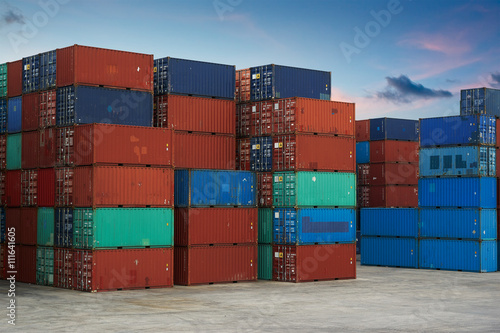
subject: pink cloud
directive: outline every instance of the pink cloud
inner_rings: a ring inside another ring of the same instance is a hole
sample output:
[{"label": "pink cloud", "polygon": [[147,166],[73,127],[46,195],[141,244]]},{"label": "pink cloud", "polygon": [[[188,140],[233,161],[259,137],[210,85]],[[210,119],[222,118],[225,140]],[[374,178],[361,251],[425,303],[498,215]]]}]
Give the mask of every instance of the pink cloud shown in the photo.
[{"label": "pink cloud", "polygon": [[[440,34],[432,34],[418,33],[399,42],[398,45],[425,50],[437,52],[447,55],[455,56],[464,54],[472,50],[472,46],[462,37],[465,37],[463,32],[456,32],[453,34],[448,34],[444,35]],[[454,38],[450,38],[450,36],[455,36]]]}]

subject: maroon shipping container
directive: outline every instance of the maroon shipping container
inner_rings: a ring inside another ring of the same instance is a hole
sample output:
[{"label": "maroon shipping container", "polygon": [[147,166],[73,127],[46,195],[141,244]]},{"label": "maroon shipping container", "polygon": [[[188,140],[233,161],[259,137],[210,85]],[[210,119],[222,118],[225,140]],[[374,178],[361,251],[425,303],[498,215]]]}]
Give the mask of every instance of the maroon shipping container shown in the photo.
[{"label": "maroon shipping container", "polygon": [[374,141],[370,142],[370,163],[385,162],[402,162],[419,163],[419,143],[417,142],[398,141],[386,140],[380,141]]},{"label": "maroon shipping container", "polygon": [[6,135],[0,135],[0,170],[4,170],[6,167]]},{"label": "maroon shipping container", "polygon": [[7,63],[7,97],[10,98],[14,97],[21,96],[22,92],[22,74],[23,69],[22,60],[17,60],[19,61],[11,62]]},{"label": "maroon shipping container", "polygon": [[2,201],[9,207],[21,207],[21,170],[13,170],[11,171],[6,171],[5,184],[5,200]]},{"label": "maroon shipping container", "polygon": [[363,208],[374,207],[387,207],[414,208],[418,207],[418,186],[398,185],[389,185],[385,186],[358,186],[358,206]]},{"label": "maroon shipping container", "polygon": [[39,128],[44,128],[49,127],[56,126],[56,90],[51,90],[40,92],[39,119]]},{"label": "maroon shipping container", "polygon": [[22,131],[32,131],[37,130],[39,126],[40,110],[40,93],[36,92],[34,93],[26,94],[22,96]]},{"label": "maroon shipping container", "polygon": [[416,163],[372,163],[370,164],[358,164],[358,185],[418,185],[418,175],[419,165]]},{"label": "maroon shipping container", "polygon": [[273,101],[264,101],[252,103],[251,107],[250,128],[250,135],[255,136],[264,136],[273,134],[273,119],[274,105]]},{"label": "maroon shipping container", "polygon": [[17,254],[16,257],[16,269],[17,267],[16,281],[21,282],[35,284],[36,282],[36,246],[19,245],[21,246],[16,246],[15,250]]},{"label": "maroon shipping container", "polygon": [[236,87],[235,91],[236,101],[239,102],[245,102],[250,101],[250,91],[251,83],[250,85],[251,80],[250,69],[248,68],[246,69],[236,70],[236,76],[235,83]]},{"label": "maroon shipping container", "polygon": [[368,119],[366,120],[360,120],[355,122],[356,124],[356,141],[359,142],[366,141],[370,141],[370,120]]},{"label": "maroon shipping container", "polygon": [[268,172],[269,173],[257,173],[257,189],[258,207],[273,207],[273,178],[272,173]]},{"label": "maroon shipping container", "polygon": [[6,205],[6,175],[5,171],[0,171],[0,205]]},{"label": "maroon shipping container", "polygon": [[40,168],[51,168],[55,166],[56,160],[56,148],[57,150],[56,139],[57,129],[53,128],[47,128],[39,131],[39,150],[38,148],[39,155],[38,160],[38,164]]},{"label": "maroon shipping container", "polygon": [[300,134],[298,135],[289,135],[275,136],[273,139],[273,171],[284,171],[288,170],[305,171],[310,171],[314,170],[323,171],[332,171],[355,172],[356,168],[355,157],[355,138],[333,136],[311,135]]},{"label": "maroon shipping container", "polygon": [[15,228],[15,244],[33,245],[37,245],[37,208],[6,208],[6,229]]},{"label": "maroon shipping container", "polygon": [[55,206],[63,207],[66,206],[73,206],[74,169],[70,167],[63,168],[55,168]]},{"label": "maroon shipping container", "polygon": [[62,87],[76,84],[102,86],[117,88],[127,88],[133,90],[137,90],[153,92],[153,55],[143,54],[76,45],[61,49],[57,49],[57,74],[56,81],[57,87]]},{"label": "maroon shipping container", "polygon": [[21,226],[21,208],[6,208],[5,211],[5,224],[6,230],[9,230],[10,228],[14,228],[14,232],[16,233],[15,238],[15,242],[16,244],[20,244],[24,240],[24,236],[26,236],[21,232],[25,232]]},{"label": "maroon shipping container", "polygon": [[21,158],[21,169],[34,169],[38,167],[39,151],[40,142],[39,144],[40,135],[39,131],[32,131],[28,132],[23,132],[22,135]]},{"label": "maroon shipping container", "polygon": [[146,249],[130,249],[98,250],[94,251],[88,250],[74,250],[73,257],[73,288],[78,290],[91,292],[130,289],[158,288],[173,287],[173,248],[148,248]]},{"label": "maroon shipping container", "polygon": [[74,146],[74,134],[75,126],[70,126],[68,127],[61,127],[56,129],[56,166],[73,166],[75,154],[73,150]]},{"label": "maroon shipping container", "polygon": [[236,141],[235,136],[200,134],[196,133],[174,132],[173,157],[175,168],[211,169],[216,169],[235,170],[235,161]]},{"label": "maroon shipping container", "polygon": [[206,245],[219,244],[234,244],[257,243],[258,239],[258,217],[256,208],[175,208],[174,219],[174,242],[175,246]]},{"label": "maroon shipping container", "polygon": [[73,289],[73,276],[74,256],[75,250],[71,249],[61,248],[54,248],[54,287],[64,288],[69,289]]},{"label": "maroon shipping container", "polygon": [[174,170],[170,168],[136,167],[118,166],[89,166],[87,167],[74,167],[73,202],[76,207],[169,207],[173,206],[174,182]]},{"label": "maroon shipping container", "polygon": [[8,261],[8,251],[7,244],[0,244],[0,278],[1,280],[5,280],[7,278],[6,271],[7,273]]},{"label": "maroon shipping container", "polygon": [[250,171],[250,168],[251,144],[250,138],[245,138],[241,139],[237,139],[236,143],[237,147],[236,156],[236,168],[237,170],[241,170]]},{"label": "maroon shipping container", "polygon": [[21,177],[21,205],[24,207],[36,207],[38,202],[38,170],[22,170]]},{"label": "maroon shipping container", "polygon": [[179,285],[194,285],[243,281],[255,281],[257,278],[257,244],[250,244],[246,245],[222,245],[208,246],[174,247],[174,284]]},{"label": "maroon shipping container", "polygon": [[236,135],[239,137],[247,137],[251,135],[252,108],[252,103],[245,103],[236,105]]},{"label": "maroon shipping container", "polygon": [[273,281],[300,282],[345,279],[356,279],[356,246],[352,244],[311,245],[273,245]]},{"label": "maroon shipping container", "polygon": [[46,168],[44,169],[38,169],[38,186],[37,190],[38,196],[38,207],[54,207],[55,203],[55,168]]}]

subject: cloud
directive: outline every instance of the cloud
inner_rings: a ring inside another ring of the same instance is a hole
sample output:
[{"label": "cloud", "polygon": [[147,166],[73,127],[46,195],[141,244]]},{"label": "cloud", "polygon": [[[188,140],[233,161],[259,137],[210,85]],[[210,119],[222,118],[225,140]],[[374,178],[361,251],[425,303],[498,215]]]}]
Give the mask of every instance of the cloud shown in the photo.
[{"label": "cloud", "polygon": [[493,87],[500,88],[500,72],[495,72],[497,73],[491,73],[491,78],[493,82],[491,84]]},{"label": "cloud", "polygon": [[393,102],[398,104],[401,103],[410,103],[417,99],[424,99],[447,98],[454,96],[450,91],[444,90],[437,90],[424,87],[423,85],[412,81],[405,75],[401,75],[398,77],[386,77],[387,83],[386,90],[377,92],[376,96],[377,98]]},{"label": "cloud", "polygon": [[20,24],[24,24],[25,22],[25,18],[21,10],[17,8],[10,5],[10,4],[6,2],[2,2],[1,4],[0,2],[0,25]]},{"label": "cloud", "polygon": [[458,79],[446,79],[446,82],[449,83],[459,83],[462,82]]}]

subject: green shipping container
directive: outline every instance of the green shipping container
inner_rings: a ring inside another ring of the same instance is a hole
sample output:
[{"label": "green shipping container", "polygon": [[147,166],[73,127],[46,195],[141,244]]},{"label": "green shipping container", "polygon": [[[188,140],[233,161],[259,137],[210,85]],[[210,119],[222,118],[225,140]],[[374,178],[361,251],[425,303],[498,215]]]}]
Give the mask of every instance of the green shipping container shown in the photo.
[{"label": "green shipping container", "polygon": [[273,262],[273,256],[272,245],[266,244],[258,244],[258,279],[267,280],[272,280]]},{"label": "green shipping container", "polygon": [[43,246],[54,246],[54,220],[55,222],[54,208],[38,208],[37,221],[37,244]]},{"label": "green shipping container", "polygon": [[275,207],[356,207],[356,179],[354,173],[348,173],[314,172],[305,171],[303,172],[278,172],[274,173],[273,182],[273,195]]},{"label": "green shipping container", "polygon": [[37,255],[36,262],[36,284],[41,285],[52,286],[54,277],[54,249],[51,247],[38,247],[36,254]]},{"label": "green shipping container", "polygon": [[168,247],[173,246],[173,209],[161,208],[75,208],[73,212],[73,246],[78,249],[119,248],[123,247],[132,248],[155,247]]},{"label": "green shipping container", "polygon": [[0,64],[0,98],[8,96],[7,95],[7,65],[5,62],[4,64]]},{"label": "green shipping container", "polygon": [[11,134],[7,135],[6,150],[6,166],[7,170],[16,170],[21,169],[21,155],[22,133],[15,134]]},{"label": "green shipping container", "polygon": [[265,244],[271,244],[273,239],[273,208],[258,208],[258,243]]}]

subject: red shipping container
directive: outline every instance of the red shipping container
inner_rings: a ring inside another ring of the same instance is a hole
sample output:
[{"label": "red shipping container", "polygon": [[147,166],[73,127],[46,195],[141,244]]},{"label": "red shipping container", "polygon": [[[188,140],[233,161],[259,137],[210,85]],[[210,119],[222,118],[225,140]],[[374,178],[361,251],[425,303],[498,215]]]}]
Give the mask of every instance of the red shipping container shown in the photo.
[{"label": "red shipping container", "polygon": [[22,96],[22,131],[32,131],[37,130],[39,126],[40,110],[40,93],[37,92],[35,93],[26,94]]},{"label": "red shipping container", "polygon": [[174,247],[174,284],[179,285],[194,285],[241,281],[255,281],[257,278],[257,244],[249,244],[247,245],[222,245],[208,246]]},{"label": "red shipping container", "polygon": [[38,167],[39,149],[40,143],[39,145],[40,133],[37,131],[32,131],[28,132],[22,132],[21,159],[21,169],[34,169]]},{"label": "red shipping container", "polygon": [[[500,148],[497,147],[496,150],[496,159],[495,163],[496,163],[496,177],[500,177],[500,163],[497,163],[496,162],[496,161],[498,161],[500,162],[499,157],[500,159]],[[499,201],[500,201],[500,196],[499,199],[498,197]],[[500,124],[500,119],[499,122]],[[500,204],[499,205],[500,207]]]},{"label": "red shipping container", "polygon": [[250,139],[248,138],[244,138],[242,139],[237,139],[236,144],[237,144],[236,159],[236,169],[239,170],[249,171],[250,169],[250,163],[251,149]]},{"label": "red shipping container", "polygon": [[39,118],[39,128],[44,128],[49,127],[56,126],[56,90],[51,90],[40,92],[40,98],[39,96],[40,101],[39,110],[40,115]]},{"label": "red shipping container", "polygon": [[6,171],[5,184],[5,200],[2,201],[9,207],[21,207],[21,170],[13,170],[11,171]]},{"label": "red shipping container", "polygon": [[250,135],[255,136],[264,136],[273,134],[273,121],[274,101],[264,101],[252,103],[251,107],[250,128]]},{"label": "red shipping container", "polygon": [[75,250],[71,249],[61,248],[54,248],[54,287],[64,288],[69,289],[73,289],[73,278],[74,254]]},{"label": "red shipping container", "polygon": [[173,196],[174,192],[174,170],[170,168],[136,167],[116,166],[94,166],[92,167],[74,167],[73,202],[76,207],[169,207],[173,206],[174,200]]},{"label": "red shipping container", "polygon": [[38,148],[39,155],[38,160],[38,164],[40,168],[51,168],[55,166],[56,160],[56,151],[57,147],[56,142],[56,136],[57,130],[54,128],[47,128],[39,131],[39,150]]},{"label": "red shipping container", "polygon": [[293,245],[274,245],[273,248],[274,257],[273,262],[273,281],[299,282],[329,280],[346,279],[356,279],[356,247],[354,243],[352,244],[311,245],[303,245],[299,246]]},{"label": "red shipping container", "polygon": [[347,137],[312,135],[298,134],[300,135],[289,135],[275,136],[273,139],[273,171],[287,171],[285,170],[308,171],[316,170],[323,171],[334,171],[355,172],[356,168],[355,157],[355,139]]},{"label": "red shipping container", "polygon": [[23,69],[22,60],[17,60],[19,61],[11,62],[7,63],[7,97],[10,98],[14,97],[21,96],[22,92],[22,74]]},{"label": "red shipping container", "polygon": [[6,208],[5,211],[5,223],[6,231],[13,227],[15,234],[15,244],[19,244],[24,241],[23,237],[25,235],[21,233],[23,232],[21,225],[21,208]]},{"label": "red shipping container", "polygon": [[257,243],[258,239],[257,227],[258,223],[257,208],[175,208],[174,219],[174,242],[175,246],[207,245],[220,244],[234,244]]},{"label": "red shipping container", "polygon": [[7,244],[0,244],[0,278],[1,280],[5,280],[7,278],[6,274],[8,265],[8,251]]},{"label": "red shipping container", "polygon": [[17,268],[16,281],[21,282],[35,284],[36,282],[36,246],[20,245],[22,246],[16,246],[16,264]]},{"label": "red shipping container", "polygon": [[364,208],[373,207],[384,207],[388,208],[392,207],[409,208],[414,208],[418,207],[418,186],[396,185],[388,185],[386,186],[358,186],[358,206]]},{"label": "red shipping container", "polygon": [[366,141],[370,141],[370,120],[368,119],[366,120],[360,120],[355,122],[356,124],[356,141],[359,142]]},{"label": "red shipping container", "polygon": [[236,141],[235,136],[200,134],[196,133],[174,132],[173,157],[175,168],[210,169],[216,169],[235,170],[235,161]]},{"label": "red shipping container", "polygon": [[0,171],[0,205],[6,205],[6,175],[5,171]]},{"label": "red shipping container", "polygon": [[234,101],[209,98],[175,95],[155,96],[154,125],[156,127],[167,128],[182,131],[186,131],[236,135],[236,105]]},{"label": "red shipping container", "polygon": [[388,140],[384,140],[380,141],[374,141],[370,142],[370,163],[385,162],[402,162],[419,163],[419,143],[417,142],[398,141]]},{"label": "red shipping container", "polygon": [[38,207],[55,207],[55,168],[47,168],[45,169],[38,169]]},{"label": "red shipping container", "polygon": [[252,109],[252,103],[245,103],[236,105],[236,135],[239,137],[246,137],[251,135],[251,131]]},{"label": "red shipping container", "polygon": [[236,79],[235,81],[236,85],[236,89],[235,93],[237,102],[245,102],[250,101],[250,86],[251,88],[250,79],[251,77],[249,68],[246,69],[236,70]]},{"label": "red shipping container", "polygon": [[21,205],[24,207],[36,207],[38,202],[38,170],[22,170],[21,177]]},{"label": "red shipping container", "polygon": [[74,146],[74,133],[75,127],[71,126],[67,127],[61,127],[56,129],[56,166],[74,166],[74,158],[75,154],[73,150]]},{"label": "red shipping container", "polygon": [[143,289],[173,287],[173,248],[148,248],[146,249],[130,249],[98,250],[94,251],[86,250],[75,250],[73,254],[73,288],[79,290],[92,292],[128,289]]},{"label": "red shipping container", "polygon": [[258,207],[273,207],[273,178],[272,173],[268,172],[269,173],[257,173],[257,189]]},{"label": "red shipping container", "polygon": [[55,168],[55,206],[63,207],[66,206],[73,206],[74,169],[69,167],[63,168]]},{"label": "red shipping container", "polygon": [[15,244],[33,245],[37,245],[37,208],[6,208],[6,229],[15,228]]},{"label": "red shipping container", "polygon": [[153,55],[143,54],[76,45],[69,47],[58,49],[56,54],[57,60],[57,66],[56,83],[58,88],[71,85],[92,85],[146,91],[153,92]]},{"label": "red shipping container", "polygon": [[419,165],[416,163],[373,163],[369,164],[358,164],[358,185],[418,185],[418,175]]},{"label": "red shipping container", "polygon": [[0,170],[4,170],[6,167],[6,135],[0,135]]}]

